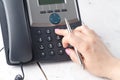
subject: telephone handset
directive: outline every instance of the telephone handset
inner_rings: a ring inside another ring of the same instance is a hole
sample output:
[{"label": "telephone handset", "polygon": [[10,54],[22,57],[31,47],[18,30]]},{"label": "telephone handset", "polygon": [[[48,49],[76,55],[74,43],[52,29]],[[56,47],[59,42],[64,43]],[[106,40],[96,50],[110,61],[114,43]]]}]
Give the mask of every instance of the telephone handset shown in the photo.
[{"label": "telephone handset", "polygon": [[73,29],[81,25],[80,13],[79,12],[77,0],[0,0],[0,18],[1,26],[3,37],[4,44],[5,46],[5,50],[7,62],[10,65],[18,64],[23,63],[34,62],[38,61],[45,62],[50,62],[63,61],[70,60],[68,56],[66,55],[64,50],[65,50],[62,46],[61,42],[62,36],[59,36],[54,33],[54,29],[57,28],[66,28],[65,21],[64,23],[64,18],[67,18],[69,21]]}]

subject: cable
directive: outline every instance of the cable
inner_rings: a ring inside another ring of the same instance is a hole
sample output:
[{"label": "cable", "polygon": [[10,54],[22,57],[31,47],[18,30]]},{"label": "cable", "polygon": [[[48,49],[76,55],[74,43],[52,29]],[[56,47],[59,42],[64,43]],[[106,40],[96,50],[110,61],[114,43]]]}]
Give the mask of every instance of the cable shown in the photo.
[{"label": "cable", "polygon": [[0,49],[0,53],[4,48],[4,47]]},{"label": "cable", "polygon": [[23,64],[22,63],[20,64],[22,75],[20,74],[16,75],[14,80],[24,80],[25,74],[24,76]]},{"label": "cable", "polygon": [[[38,61],[37,64],[42,72],[46,80],[48,80],[47,76],[46,75],[41,66]],[[23,64],[22,63],[20,64],[22,75],[22,79],[24,80],[25,76],[23,68]],[[4,48],[4,47],[0,49],[0,53]],[[17,77],[21,76],[19,75],[17,76],[15,77]]]},{"label": "cable", "polygon": [[46,80],[48,80],[48,79],[44,71],[38,61],[37,64],[42,72]]},{"label": "cable", "polygon": [[23,77],[23,80],[24,80],[25,75],[24,72],[23,68],[23,64],[21,64],[21,69]]}]

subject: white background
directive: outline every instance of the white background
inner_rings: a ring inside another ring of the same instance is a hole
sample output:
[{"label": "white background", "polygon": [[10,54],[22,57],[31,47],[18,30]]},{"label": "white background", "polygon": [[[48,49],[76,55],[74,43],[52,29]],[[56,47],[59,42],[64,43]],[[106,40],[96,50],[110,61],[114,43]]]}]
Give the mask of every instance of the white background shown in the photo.
[{"label": "white background", "polygon": [[[79,1],[79,5],[81,14],[81,17],[84,23],[97,32],[101,38],[105,43],[111,51],[116,57],[120,58],[120,44],[119,46],[120,38],[120,0],[77,0]],[[62,63],[45,64],[41,64],[43,69],[47,75],[48,79],[49,80],[105,80],[96,77],[88,73],[87,71],[83,70],[82,69],[80,66],[75,64],[71,62],[66,62]],[[19,66],[10,66],[6,64],[6,62],[4,50],[0,53],[0,80],[14,80],[15,75],[19,73],[20,75],[21,73],[21,71]],[[25,80],[45,80],[39,68],[36,64],[29,64],[31,65],[26,65],[24,66],[25,76]],[[1,30],[0,31],[0,48],[4,47],[3,46],[3,42],[2,39]]]}]

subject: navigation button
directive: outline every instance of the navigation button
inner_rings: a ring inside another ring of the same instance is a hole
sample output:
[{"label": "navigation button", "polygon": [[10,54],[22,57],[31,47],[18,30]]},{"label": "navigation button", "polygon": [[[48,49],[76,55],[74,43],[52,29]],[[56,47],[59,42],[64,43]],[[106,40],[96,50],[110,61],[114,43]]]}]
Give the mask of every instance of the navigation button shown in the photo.
[{"label": "navigation button", "polygon": [[52,24],[59,24],[61,20],[61,17],[58,15],[60,14],[54,13],[50,15],[49,20]]}]

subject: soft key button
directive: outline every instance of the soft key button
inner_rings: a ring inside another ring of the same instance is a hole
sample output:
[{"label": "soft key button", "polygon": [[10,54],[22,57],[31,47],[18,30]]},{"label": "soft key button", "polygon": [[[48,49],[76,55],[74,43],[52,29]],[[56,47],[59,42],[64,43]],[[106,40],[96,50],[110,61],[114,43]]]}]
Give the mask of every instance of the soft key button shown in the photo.
[{"label": "soft key button", "polygon": [[59,24],[61,20],[61,17],[58,15],[60,14],[54,13],[50,15],[49,20],[52,24]]}]

